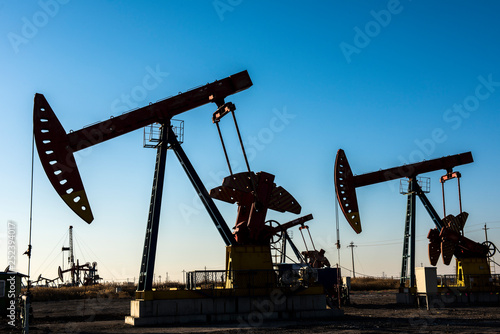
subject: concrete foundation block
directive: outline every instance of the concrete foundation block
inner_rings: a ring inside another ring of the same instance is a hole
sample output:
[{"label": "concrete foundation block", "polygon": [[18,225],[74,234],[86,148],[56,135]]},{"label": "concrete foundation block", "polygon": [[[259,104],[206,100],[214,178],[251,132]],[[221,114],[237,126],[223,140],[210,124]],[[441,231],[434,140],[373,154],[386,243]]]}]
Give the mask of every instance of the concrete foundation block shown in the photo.
[{"label": "concrete foundation block", "polygon": [[247,313],[251,311],[252,311],[253,304],[254,300],[252,298],[248,297],[239,297],[241,298],[237,298],[236,304],[237,302],[237,308],[236,308],[238,313]]},{"label": "concrete foundation block", "polygon": [[157,300],[153,301],[153,312],[151,316],[158,316],[175,314],[175,315],[179,314],[178,311],[179,306],[178,303],[163,303],[160,301],[155,301]]},{"label": "concrete foundation block", "polygon": [[300,300],[300,296],[289,296],[288,298],[287,296],[286,305],[287,305],[286,309],[292,311],[297,311],[302,309],[303,307]]},{"label": "concrete foundation block", "polygon": [[326,299],[324,295],[299,295],[289,296],[281,295],[279,299],[271,296],[253,297],[194,298],[155,300],[137,300],[131,301],[131,315],[126,317],[125,323],[135,326],[146,326],[193,323],[207,323],[230,322],[251,324],[270,320],[293,319],[326,318],[343,315],[342,311],[331,310],[326,308]]},{"label": "concrete foundation block", "polygon": [[[182,316],[187,315],[196,315],[201,313],[201,301],[197,299],[186,299],[184,300],[175,300],[176,307],[175,314],[178,315]],[[163,304],[162,310],[167,311],[168,307],[164,307],[169,304],[171,303],[160,303]],[[157,315],[168,315],[172,313],[170,313],[160,313]],[[157,301],[155,302],[159,302],[161,301]]]},{"label": "concrete foundation block", "polygon": [[214,312],[214,299],[202,299],[200,302],[200,312],[204,314],[213,314]]},{"label": "concrete foundation block", "polygon": [[236,317],[235,315],[225,314],[214,314],[209,316],[209,322],[221,323],[230,322],[236,321]]}]

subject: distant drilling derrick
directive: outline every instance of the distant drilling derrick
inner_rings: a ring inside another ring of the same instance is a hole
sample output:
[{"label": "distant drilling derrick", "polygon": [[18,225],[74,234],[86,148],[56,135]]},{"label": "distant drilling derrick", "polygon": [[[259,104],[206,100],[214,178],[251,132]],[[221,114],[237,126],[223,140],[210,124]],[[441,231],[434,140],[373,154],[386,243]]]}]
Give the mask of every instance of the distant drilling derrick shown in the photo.
[{"label": "distant drilling derrick", "polygon": [[79,260],[77,260],[75,264],[74,253],[73,230],[73,226],[69,226],[69,247],[62,247],[62,251],[69,251],[68,262],[68,268],[66,269],[59,267],[58,270],[58,279],[64,284],[64,278],[63,274],[69,272],[71,276],[70,286],[88,285],[98,284],[101,279],[97,272],[97,263],[95,262],[92,263],[88,262],[84,264],[80,265]]}]

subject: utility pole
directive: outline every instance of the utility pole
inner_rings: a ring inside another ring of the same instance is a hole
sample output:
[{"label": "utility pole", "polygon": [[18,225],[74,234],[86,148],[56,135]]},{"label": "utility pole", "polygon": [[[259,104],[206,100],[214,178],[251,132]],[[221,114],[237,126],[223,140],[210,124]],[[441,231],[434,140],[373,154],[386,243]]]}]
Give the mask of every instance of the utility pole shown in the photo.
[{"label": "utility pole", "polygon": [[340,247],[341,249],[339,230],[339,217],[338,208],[339,208],[337,196],[335,196],[335,207],[336,225],[336,232],[337,240],[336,244],[338,261],[338,265],[340,266]]},{"label": "utility pole", "polygon": [[[74,268],[74,255],[73,236],[73,226],[70,225],[69,228],[69,251],[70,253],[68,261],[70,266],[70,268]],[[73,286],[76,284],[75,277],[75,270],[71,270],[71,282]]]},{"label": "utility pole", "polygon": [[355,278],[355,274],[354,259],[353,251],[354,247],[357,247],[352,241],[351,242],[347,247],[350,247],[351,248],[352,262],[352,268],[353,278]]},{"label": "utility pole", "polygon": [[[487,224],[485,223],[483,228],[485,232],[485,241],[488,242],[487,230],[490,228],[487,228]],[[489,256],[487,259],[490,271],[490,273],[492,273],[492,269],[491,262],[492,260]],[[493,272],[495,272],[495,267],[493,264]]]}]

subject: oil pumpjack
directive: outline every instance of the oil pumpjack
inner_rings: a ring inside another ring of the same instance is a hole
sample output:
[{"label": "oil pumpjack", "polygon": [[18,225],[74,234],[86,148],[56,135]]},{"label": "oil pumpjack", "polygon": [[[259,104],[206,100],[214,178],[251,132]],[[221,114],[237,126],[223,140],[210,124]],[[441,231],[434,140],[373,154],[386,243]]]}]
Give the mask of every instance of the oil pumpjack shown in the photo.
[{"label": "oil pumpjack", "polygon": [[99,283],[102,279],[97,273],[97,262],[87,262],[81,265],[78,258],[75,263],[73,236],[73,226],[69,226],[68,238],[69,240],[69,247],[62,247],[61,252],[69,251],[68,261],[68,265],[69,265],[67,269],[61,268],[61,266],[58,267],[58,278],[64,285],[64,273],[70,273],[70,281],[66,284],[71,286],[90,285],[94,285]]},{"label": "oil pumpjack", "polygon": [[[499,291],[499,286],[493,284],[488,258],[492,257],[497,249],[494,244],[488,241],[481,243],[476,242],[464,236],[463,229],[469,214],[462,210],[460,184],[461,173],[452,171],[457,166],[472,163],[473,159],[471,152],[454,155],[354,176],[344,151],[340,149],[337,153],[334,170],[336,193],[344,216],[356,233],[361,233],[362,229],[356,193],[356,188],[387,181],[404,178],[408,179],[408,187],[404,194],[408,195],[403,251],[400,288],[402,292],[407,284],[411,292],[416,292],[415,261],[415,255],[416,197],[418,196],[433,222],[435,227],[428,232],[429,243],[428,247],[429,261],[432,266],[436,265],[441,255],[444,265],[449,265],[454,255],[456,259],[457,276],[455,284],[447,284],[445,288],[455,287],[465,289],[469,291]],[[430,202],[420,184],[418,175],[438,170],[445,170],[446,174],[439,179],[442,185],[444,218],[441,218]],[[460,211],[459,215],[446,214],[446,210],[444,198],[444,182],[457,177]],[[410,275],[407,277],[408,263],[410,258]]]},{"label": "oil pumpjack", "polygon": [[[87,223],[92,223],[93,215],[73,154],[77,151],[155,123],[160,125],[155,146],[157,150],[155,171],[138,286],[135,299],[131,304],[131,315],[126,318],[126,322],[133,325],[147,325],[169,323],[246,320],[256,314],[272,319],[285,318],[307,318],[330,317],[340,314],[340,310],[327,308],[327,300],[340,299],[338,286],[340,279],[340,268],[331,268],[322,251],[314,249],[304,253],[298,269],[273,264],[271,255],[272,239],[278,235],[289,243],[298,257],[302,256],[285,231],[300,224],[300,230],[307,229],[305,222],[312,219],[311,214],[280,225],[266,220],[267,210],[300,214],[301,207],[292,195],[274,183],[274,175],[264,172],[253,172],[250,168],[236,119],[234,103],[224,101],[229,96],[253,86],[247,71],[243,71],[223,79],[188,91],[70,133],[66,133],[44,96],[40,94],[35,94],[34,113],[34,133],[38,152],[42,165],[51,184],[67,205]],[[222,285],[206,287],[208,271],[204,273],[203,284],[191,284],[187,290],[154,291],[152,287],[167,149],[173,150],[190,180],[226,246],[226,269],[220,275],[224,277]],[[184,151],[171,125],[172,117],[211,102],[218,106],[211,120],[216,124],[230,173],[223,181],[222,185],[208,192]],[[219,126],[221,119],[228,114],[232,115],[247,168],[245,172],[233,173]],[[228,227],[212,199],[238,204],[238,213],[233,233]]]}]

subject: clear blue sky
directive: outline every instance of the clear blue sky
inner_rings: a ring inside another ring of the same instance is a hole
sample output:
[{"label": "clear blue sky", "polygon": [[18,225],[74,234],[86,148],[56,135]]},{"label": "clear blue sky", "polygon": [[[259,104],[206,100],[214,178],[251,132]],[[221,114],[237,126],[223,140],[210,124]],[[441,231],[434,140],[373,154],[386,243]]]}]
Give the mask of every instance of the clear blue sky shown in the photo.
[{"label": "clear blue sky", "polygon": [[[25,2],[0,0],[0,97],[2,112],[0,187],[1,254],[6,254],[6,224],[10,219],[18,223],[17,244],[21,254],[28,245],[33,94],[44,93],[66,130],[77,130],[86,125],[247,69],[255,86],[230,98],[236,104],[238,121],[251,158],[251,169],[276,174],[276,183],[288,190],[302,205],[302,214],[312,213],[315,219],[309,223],[317,247],[325,248],[332,263],[337,261],[333,180],[333,163],[337,149],[344,149],[356,174],[472,150],[475,163],[460,167],[464,210],[470,213],[465,234],[476,241],[484,241],[483,223],[488,222],[488,237],[500,245],[500,217],[498,209],[500,181],[496,174],[499,165],[500,77],[498,14],[500,6],[496,1],[316,1],[312,2],[227,0],[205,1],[79,1],[46,0]],[[55,277],[62,258],[63,238],[69,225],[73,225],[77,241],[76,256],[83,262],[97,260],[101,276],[108,280],[134,280],[139,272],[156,151],[142,148],[142,130],[137,131],[77,153],[77,161],[96,220],[89,226],[70,211],[53,190],[36,156],[34,167],[33,242],[32,276]],[[169,154],[155,274],[181,280],[181,270],[224,268],[224,245],[173,154]],[[349,241],[355,242],[356,271],[369,275],[399,276],[406,200],[399,192],[399,180],[358,189],[358,197],[363,227],[362,234],[356,235],[341,216],[341,266],[350,267]],[[183,147],[208,188],[216,187],[228,173],[217,132],[210,119],[215,107],[210,105],[185,113],[185,141]],[[419,203],[417,235],[417,263],[428,264],[426,234],[433,224]],[[444,171],[430,173],[432,188],[429,198],[441,214],[442,210],[439,178]],[[457,215],[456,180],[447,184],[448,211]],[[234,223],[237,206],[217,203],[231,228]],[[242,167],[243,161],[236,145],[230,145],[230,157]],[[236,144],[236,137],[228,122],[223,124],[226,139]],[[157,82],[146,90],[143,81],[153,71]],[[269,217],[284,222],[296,217],[273,212]],[[27,257],[19,255],[18,270],[26,273]],[[439,266],[438,273],[452,273],[453,267]],[[294,231],[296,244],[303,248],[298,231]]]}]

